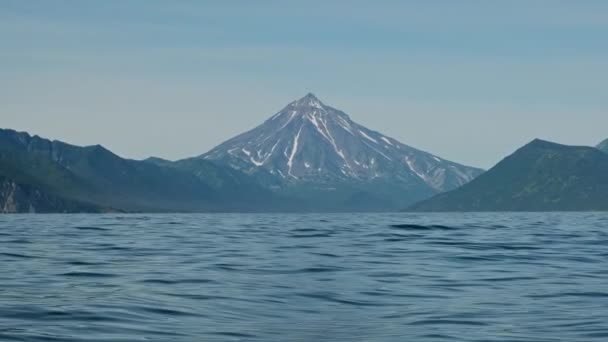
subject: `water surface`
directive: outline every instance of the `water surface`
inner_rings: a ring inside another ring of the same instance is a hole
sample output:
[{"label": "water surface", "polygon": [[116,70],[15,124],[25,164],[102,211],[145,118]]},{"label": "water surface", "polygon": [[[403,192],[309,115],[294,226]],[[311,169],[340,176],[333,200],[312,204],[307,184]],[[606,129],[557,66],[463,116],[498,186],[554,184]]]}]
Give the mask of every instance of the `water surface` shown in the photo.
[{"label": "water surface", "polygon": [[526,214],[321,214],[95,215],[0,215],[0,341],[449,341],[608,341],[608,213]]}]

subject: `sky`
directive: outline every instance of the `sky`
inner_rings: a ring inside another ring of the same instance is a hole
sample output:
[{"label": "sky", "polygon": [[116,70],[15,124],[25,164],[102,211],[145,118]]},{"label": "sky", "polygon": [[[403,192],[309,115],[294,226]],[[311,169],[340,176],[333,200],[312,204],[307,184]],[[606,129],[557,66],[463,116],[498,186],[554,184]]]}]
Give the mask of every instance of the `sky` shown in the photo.
[{"label": "sky", "polygon": [[312,92],[325,103],[345,111],[354,121],[417,148],[463,164],[488,168],[535,137],[573,145],[594,145],[608,137],[608,1],[513,0],[495,1],[355,1],[261,1],[109,0],[100,1],[62,0],[0,0],[0,126],[81,145],[101,144],[124,157],[140,159],[153,155],[173,160],[202,154],[223,141],[258,125],[292,101]]}]

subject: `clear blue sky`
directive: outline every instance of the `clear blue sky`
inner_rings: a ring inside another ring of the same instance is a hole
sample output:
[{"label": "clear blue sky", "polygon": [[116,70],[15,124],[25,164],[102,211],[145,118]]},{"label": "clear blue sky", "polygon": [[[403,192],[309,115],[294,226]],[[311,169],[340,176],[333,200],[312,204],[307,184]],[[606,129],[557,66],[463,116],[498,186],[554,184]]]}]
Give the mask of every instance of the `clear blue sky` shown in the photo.
[{"label": "clear blue sky", "polygon": [[608,137],[608,1],[247,1],[108,0],[96,1],[0,0],[0,125],[78,144],[100,143],[125,157],[141,158],[153,155],[173,159],[201,154],[227,138],[255,126],[289,102],[311,91],[326,103],[346,111],[356,121],[408,144],[455,161],[487,168],[535,136],[568,144],[595,144]]}]

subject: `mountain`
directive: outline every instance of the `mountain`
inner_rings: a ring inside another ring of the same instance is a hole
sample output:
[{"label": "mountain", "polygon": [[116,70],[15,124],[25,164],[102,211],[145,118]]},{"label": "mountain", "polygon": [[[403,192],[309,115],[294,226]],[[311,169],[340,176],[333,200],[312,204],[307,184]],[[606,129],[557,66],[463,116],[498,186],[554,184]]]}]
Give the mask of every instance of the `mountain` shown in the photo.
[{"label": "mountain", "polygon": [[608,139],[604,140],[604,141],[597,145],[598,146],[596,147],[604,152],[608,153]]},{"label": "mountain", "polygon": [[545,211],[608,210],[608,155],[592,147],[566,146],[537,139],[524,146],[469,183],[453,191],[440,194],[432,198],[413,205],[409,209],[413,211]]},{"label": "mountain", "polygon": [[78,213],[105,212],[114,210],[92,204],[65,199],[46,192],[29,184],[19,183],[4,176],[0,176],[0,213]]},{"label": "mountain", "polygon": [[[99,145],[82,147],[72,145],[10,130],[0,130],[0,177],[4,177],[6,193],[12,188],[20,189],[19,193],[37,193],[57,204],[47,211],[103,211],[109,208],[113,210],[136,211],[215,211],[252,210],[261,204],[241,200],[237,197],[229,197],[223,192],[224,187],[231,189],[238,186],[232,183],[232,176],[225,176],[219,168],[211,164],[206,170],[208,176],[201,174],[196,175],[190,172],[167,166],[158,165],[158,162],[129,160],[120,157]],[[41,210],[34,205],[31,209],[26,196],[11,196],[21,198],[21,205],[11,205],[21,211]],[[0,202],[0,207],[11,201],[7,198]],[[45,203],[37,207],[46,207]]]},{"label": "mountain", "polygon": [[253,177],[258,182],[278,194],[300,200],[305,210],[392,210],[439,193],[459,187],[481,174],[482,170],[457,164],[406,145],[396,140],[357,124],[346,113],[324,104],[311,93],[291,103],[260,125],[223,143],[195,159],[206,160],[241,171]]}]

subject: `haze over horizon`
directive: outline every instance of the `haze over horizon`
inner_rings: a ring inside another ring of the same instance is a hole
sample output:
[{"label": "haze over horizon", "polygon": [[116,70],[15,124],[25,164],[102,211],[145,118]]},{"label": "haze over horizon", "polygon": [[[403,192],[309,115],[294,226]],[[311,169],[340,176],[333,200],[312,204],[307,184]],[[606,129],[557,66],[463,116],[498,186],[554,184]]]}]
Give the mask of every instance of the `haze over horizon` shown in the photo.
[{"label": "haze over horizon", "polygon": [[463,164],[487,168],[535,137],[575,145],[594,145],[608,137],[608,100],[606,82],[608,75],[608,3],[600,1],[572,2],[538,1],[481,2],[415,1],[408,2],[316,1],[286,5],[281,1],[227,3],[199,1],[120,1],[86,2],[61,0],[52,2],[0,0],[0,99],[2,106],[0,126],[81,145],[101,144],[124,157],[140,159],[150,156],[178,159],[202,154],[220,143],[259,124],[291,102],[312,91],[322,101],[349,114],[353,120],[411,146]]}]

